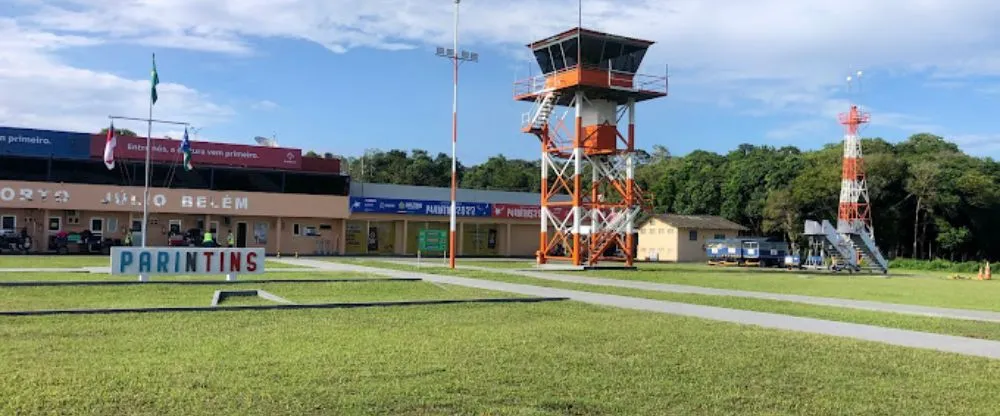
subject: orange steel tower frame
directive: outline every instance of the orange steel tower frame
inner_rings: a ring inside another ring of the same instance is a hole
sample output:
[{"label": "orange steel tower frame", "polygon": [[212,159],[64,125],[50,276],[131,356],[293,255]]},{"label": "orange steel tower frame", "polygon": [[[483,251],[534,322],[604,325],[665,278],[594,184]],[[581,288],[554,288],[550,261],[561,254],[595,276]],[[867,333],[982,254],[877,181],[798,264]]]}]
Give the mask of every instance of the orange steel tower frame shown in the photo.
[{"label": "orange steel tower frame", "polygon": [[[856,104],[851,104],[849,112],[840,114],[839,119],[840,123],[845,126],[844,147],[842,170],[842,184],[839,202],[838,215],[838,230],[842,230],[854,232],[865,232],[869,237],[874,238],[868,192],[863,159],[862,147],[858,132],[861,125],[869,122],[870,114],[861,110]],[[849,84],[853,78],[848,77]],[[861,72],[856,75],[860,78]]]},{"label": "orange steel tower frame", "polygon": [[[543,74],[514,83],[514,100],[534,103],[533,109],[522,117],[522,131],[536,135],[541,144],[541,226],[537,262],[543,264],[550,260],[564,260],[576,265],[594,266],[601,260],[620,260],[631,266],[635,255],[634,222],[645,204],[642,191],[634,182],[635,152],[635,106],[637,102],[667,96],[667,77],[637,74],[638,69],[651,41],[623,37],[577,27],[529,45]],[[623,133],[618,127],[626,116],[627,130]],[[552,117],[560,106],[564,109],[561,117]]]}]

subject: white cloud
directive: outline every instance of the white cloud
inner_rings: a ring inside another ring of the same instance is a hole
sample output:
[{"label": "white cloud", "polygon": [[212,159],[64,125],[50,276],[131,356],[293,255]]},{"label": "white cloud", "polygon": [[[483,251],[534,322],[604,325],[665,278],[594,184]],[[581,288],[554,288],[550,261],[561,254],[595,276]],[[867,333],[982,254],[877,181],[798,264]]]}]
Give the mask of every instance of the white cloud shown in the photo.
[{"label": "white cloud", "polygon": [[[806,118],[830,120],[848,107],[843,92],[843,76],[859,68],[875,75],[870,80],[913,72],[931,74],[938,82],[959,82],[966,77],[1000,73],[1000,3],[992,0],[798,0],[588,0],[583,3],[583,26],[657,41],[647,57],[644,71],[658,73],[669,62],[672,74],[671,88],[692,91],[699,101],[743,108],[746,115],[791,114],[806,121],[777,136],[818,124]],[[50,53],[57,48],[79,47],[101,42],[133,43],[229,54],[251,54],[254,40],[262,38],[298,39],[314,42],[338,53],[361,47],[393,50],[451,44],[452,2],[424,0],[65,0],[35,0],[36,8],[16,18],[21,26],[0,34],[14,34],[13,41],[0,36],[0,47],[11,44],[29,52],[22,59],[17,52],[0,51],[0,73],[33,68],[24,59],[41,59],[49,67],[73,73],[79,94],[125,97],[110,90],[128,90],[131,97],[112,104],[135,113],[140,108],[142,82],[67,67],[56,62]],[[467,0],[461,3],[461,46],[483,52],[483,61],[522,68],[524,44],[576,25],[576,0]],[[196,105],[176,108],[176,117],[190,117],[197,113],[223,117],[231,110],[207,103],[195,90],[166,84],[182,97],[176,101]],[[933,126],[934,122],[900,114],[878,113],[872,122],[912,128]],[[10,118],[13,112],[33,114],[31,104],[4,108],[0,100],[0,118]],[[95,99],[62,100],[62,105],[41,99],[34,105],[83,106]],[[35,93],[67,86],[51,81],[36,81]],[[19,65],[4,61],[4,56],[22,61]]]},{"label": "white cloud", "polygon": [[[989,0],[845,0],[838,2],[815,0],[716,0],[709,4],[700,0],[589,0],[584,3],[584,26],[655,40],[662,44],[651,49],[651,60],[698,72],[703,81],[763,79],[797,80],[826,79],[835,84],[852,67],[891,66],[909,68],[940,67],[947,74],[1000,71],[1000,46],[994,45],[1000,31],[994,23],[1000,15],[1000,3]],[[48,5],[27,19],[43,28],[85,34],[98,34],[116,40],[173,39],[176,47],[218,51],[245,52],[246,40],[258,37],[282,37],[309,40],[339,52],[356,47],[395,49],[450,43],[452,3],[447,1],[409,0],[186,0],[103,0],[42,0]],[[465,41],[481,44],[521,45],[576,25],[576,0],[511,0],[503,1],[469,0],[462,3],[461,37]]]},{"label": "white cloud", "polygon": [[814,119],[808,120],[797,121],[769,131],[765,133],[765,138],[772,140],[776,140],[788,142],[815,136],[817,132],[828,130],[829,128],[828,124],[821,120]]},{"label": "white cloud", "polygon": [[251,108],[257,110],[264,110],[264,111],[276,109],[280,106],[278,104],[272,101],[268,100],[261,100],[251,105]]},{"label": "white cloud", "polygon": [[[81,131],[92,131],[108,122],[108,115],[139,117],[147,115],[148,107],[149,81],[124,78],[116,75],[78,68],[63,63],[53,54],[63,48],[97,45],[98,40],[83,37],[59,35],[24,28],[9,19],[0,19],[0,92],[0,124]],[[196,90],[174,83],[161,83],[158,89],[162,98],[156,105],[154,118],[180,120],[195,123],[208,123],[224,119],[232,115],[232,110],[213,103]],[[115,126],[145,132],[143,123],[120,121]]]}]

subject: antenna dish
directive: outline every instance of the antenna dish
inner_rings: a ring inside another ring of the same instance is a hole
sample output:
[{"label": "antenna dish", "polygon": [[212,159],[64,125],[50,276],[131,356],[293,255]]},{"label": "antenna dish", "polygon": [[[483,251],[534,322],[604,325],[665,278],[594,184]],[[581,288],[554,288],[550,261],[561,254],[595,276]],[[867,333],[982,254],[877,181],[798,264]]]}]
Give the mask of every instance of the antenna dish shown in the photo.
[{"label": "antenna dish", "polygon": [[278,147],[277,143],[274,139],[261,136],[256,136],[254,139],[257,144],[261,146],[268,147]]}]

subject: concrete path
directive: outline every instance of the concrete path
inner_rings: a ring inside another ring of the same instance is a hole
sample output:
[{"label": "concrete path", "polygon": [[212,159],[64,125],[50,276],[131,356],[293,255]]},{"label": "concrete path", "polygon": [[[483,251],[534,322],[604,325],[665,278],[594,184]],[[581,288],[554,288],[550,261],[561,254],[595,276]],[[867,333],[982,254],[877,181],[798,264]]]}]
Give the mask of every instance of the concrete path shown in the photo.
[{"label": "concrete path", "polygon": [[866,325],[749,311],[697,305],[571,290],[559,289],[468,278],[382,269],[341,263],[298,259],[280,259],[284,263],[330,271],[357,272],[378,274],[393,277],[419,278],[430,282],[448,284],[541,297],[561,297],[592,304],[663,313],[778,329],[880,342],[891,345],[935,350],[996,359],[1000,359],[1000,342]]},{"label": "concrete path", "polygon": [[[458,265],[463,269],[495,272],[568,283],[636,289],[663,292],[751,298],[766,300],[785,301],[821,306],[829,306],[874,311],[934,317],[991,322],[1000,322],[1000,312],[946,308],[835,298],[738,290],[710,288],[696,286],[601,278],[517,269],[508,269]],[[406,260],[392,260],[393,263],[415,266],[417,262]],[[441,265],[433,265],[433,267],[444,267]]]}]

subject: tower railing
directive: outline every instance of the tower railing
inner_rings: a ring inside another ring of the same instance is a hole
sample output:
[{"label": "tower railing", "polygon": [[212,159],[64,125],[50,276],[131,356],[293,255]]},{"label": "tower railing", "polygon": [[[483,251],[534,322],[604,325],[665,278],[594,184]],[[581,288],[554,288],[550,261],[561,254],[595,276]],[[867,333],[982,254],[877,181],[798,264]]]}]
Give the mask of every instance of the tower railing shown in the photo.
[{"label": "tower railing", "polygon": [[[516,98],[535,95],[552,90],[556,90],[574,85],[586,85],[603,88],[611,88],[645,92],[664,95],[668,93],[668,75],[656,75],[614,70],[596,65],[575,65],[560,70],[515,81],[513,88],[513,97]],[[599,70],[608,74],[605,80],[584,79],[574,80],[569,77],[559,76],[563,73],[580,70]]]}]

